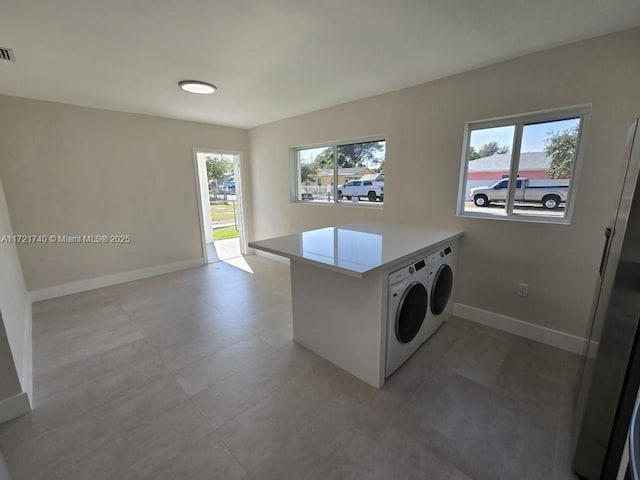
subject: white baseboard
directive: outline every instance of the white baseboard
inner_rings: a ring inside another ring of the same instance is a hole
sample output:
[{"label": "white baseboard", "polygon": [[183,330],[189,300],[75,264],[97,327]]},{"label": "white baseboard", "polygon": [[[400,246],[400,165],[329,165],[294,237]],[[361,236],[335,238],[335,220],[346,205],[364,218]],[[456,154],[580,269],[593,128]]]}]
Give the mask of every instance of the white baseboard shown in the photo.
[{"label": "white baseboard", "polygon": [[289,259],[284,257],[272,254],[271,253],[253,249],[255,254],[275,261],[289,265],[290,264]]},{"label": "white baseboard", "polygon": [[203,258],[198,258],[136,270],[115,274],[79,281],[67,283],[32,291],[30,293],[31,300],[35,302],[58,297],[95,289],[142,279],[177,271],[205,265],[207,261]]},{"label": "white baseboard", "polygon": [[536,341],[577,354],[583,354],[586,343],[586,339],[573,335],[506,316],[487,311],[460,303],[455,303],[453,307],[453,313],[454,315],[477,323]]},{"label": "white baseboard", "polygon": [[31,301],[29,298],[25,306],[25,320],[23,346],[23,366],[21,374],[21,384],[22,390],[28,395],[28,399],[32,404],[33,400],[33,363],[32,340],[32,306]]},{"label": "white baseboard", "polygon": [[21,393],[0,401],[0,424],[18,417],[30,411],[31,409],[27,393],[22,391]]}]

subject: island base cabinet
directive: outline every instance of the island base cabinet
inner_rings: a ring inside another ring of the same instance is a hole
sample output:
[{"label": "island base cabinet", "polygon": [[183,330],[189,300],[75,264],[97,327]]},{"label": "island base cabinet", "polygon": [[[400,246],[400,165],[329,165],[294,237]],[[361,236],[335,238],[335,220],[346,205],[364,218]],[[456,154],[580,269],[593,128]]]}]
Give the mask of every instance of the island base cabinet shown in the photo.
[{"label": "island base cabinet", "polygon": [[384,369],[386,350],[386,298],[383,294],[384,280],[380,272],[374,272],[359,279],[291,259],[290,264],[291,273],[293,320],[293,335],[295,341],[341,368],[374,387],[379,388],[384,384]]}]

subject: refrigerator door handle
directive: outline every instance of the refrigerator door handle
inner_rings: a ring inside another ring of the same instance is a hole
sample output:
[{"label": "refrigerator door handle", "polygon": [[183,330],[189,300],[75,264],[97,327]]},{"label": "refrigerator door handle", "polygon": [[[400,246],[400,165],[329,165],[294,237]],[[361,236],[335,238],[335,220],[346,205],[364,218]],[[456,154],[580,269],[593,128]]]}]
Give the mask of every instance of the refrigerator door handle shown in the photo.
[{"label": "refrigerator door handle", "polygon": [[611,227],[607,227],[604,232],[605,238],[605,243],[602,254],[599,270],[599,276],[601,277],[604,270],[610,242],[613,235],[613,230]]}]

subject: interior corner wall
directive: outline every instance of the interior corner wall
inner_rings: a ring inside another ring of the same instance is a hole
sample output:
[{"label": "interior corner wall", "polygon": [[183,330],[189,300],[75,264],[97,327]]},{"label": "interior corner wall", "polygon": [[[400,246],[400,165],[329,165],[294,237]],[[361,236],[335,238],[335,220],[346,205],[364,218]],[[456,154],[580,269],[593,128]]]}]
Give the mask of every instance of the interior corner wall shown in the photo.
[{"label": "interior corner wall", "polygon": [[54,243],[19,244],[18,248],[27,287],[30,291],[142,269],[203,259],[193,154],[192,148],[247,152],[247,130],[128,113],[116,112],[0,95],[0,177],[3,182],[14,233],[36,235],[130,235],[131,243],[90,244]]},{"label": "interior corner wall", "polygon": [[3,319],[0,311],[0,403],[5,399],[10,398],[21,393],[22,389],[17,372],[11,348],[9,344]]},{"label": "interior corner wall", "polygon": [[[602,231],[608,221],[620,186],[628,126],[640,113],[637,80],[640,76],[640,29],[636,28],[543,51],[417,86],[250,129],[252,239],[260,239],[330,225],[369,220],[434,228],[460,228],[466,232],[459,249],[456,302],[582,337],[589,314],[603,241]],[[571,225],[515,222],[502,220],[461,218],[455,216],[464,127],[466,122],[582,104],[592,103],[592,112],[585,145]],[[381,211],[344,204],[333,206],[289,202],[290,147],[376,134],[386,134],[385,205]],[[517,297],[518,282],[529,284],[528,298]]]},{"label": "interior corner wall", "polygon": [[7,208],[2,182],[0,181],[0,320],[0,386],[0,403],[4,400],[25,391],[32,399],[31,304],[25,283],[16,245],[6,240],[14,233]]}]

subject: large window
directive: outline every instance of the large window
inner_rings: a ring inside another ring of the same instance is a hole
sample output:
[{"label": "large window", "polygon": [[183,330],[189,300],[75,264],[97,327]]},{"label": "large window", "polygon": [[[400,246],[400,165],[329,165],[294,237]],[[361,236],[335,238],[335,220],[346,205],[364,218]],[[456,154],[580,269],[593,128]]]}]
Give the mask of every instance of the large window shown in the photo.
[{"label": "large window", "polygon": [[333,204],[346,202],[359,205],[381,205],[384,201],[384,174],[386,147],[386,140],[374,140],[362,142],[348,142],[332,144],[309,148],[294,148],[295,171],[292,189],[292,200],[299,202]]},{"label": "large window", "polygon": [[461,172],[458,206],[458,215],[464,216],[498,218],[565,223],[569,222],[575,193],[576,171],[579,160],[584,126],[589,114],[589,107],[578,107],[467,124]]}]

